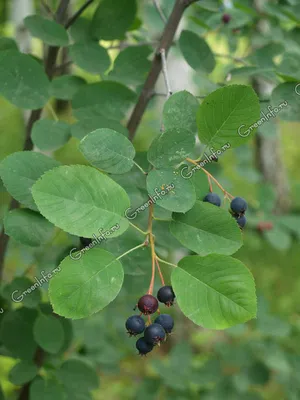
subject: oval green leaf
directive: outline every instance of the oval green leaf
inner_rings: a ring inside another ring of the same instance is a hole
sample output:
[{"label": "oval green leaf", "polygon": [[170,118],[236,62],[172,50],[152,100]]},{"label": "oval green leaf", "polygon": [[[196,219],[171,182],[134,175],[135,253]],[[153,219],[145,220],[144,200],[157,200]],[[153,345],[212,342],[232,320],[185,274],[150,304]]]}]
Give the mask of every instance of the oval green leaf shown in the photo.
[{"label": "oval green leaf", "polygon": [[3,160],[0,165],[0,175],[7,190],[11,195],[22,204],[31,209],[38,210],[32,197],[31,190],[33,184],[47,171],[60,165],[59,162],[44,155],[43,154],[30,151],[24,151],[22,152],[17,152],[10,155]]},{"label": "oval green leaf", "polygon": [[114,237],[123,233],[129,226],[128,220],[124,216],[125,210],[129,207],[130,203],[128,196],[123,188],[116,183],[110,178],[93,168],[88,166],[72,165],[74,166],[61,166],[45,173],[35,184],[32,189],[32,193],[35,201],[41,213],[51,222],[65,231],[75,235],[90,238],[97,234],[100,229],[107,231],[118,224],[118,228],[110,237]]},{"label": "oval green leaf", "polygon": [[173,220],[170,225],[171,233],[186,247],[202,256],[212,253],[230,255],[236,252],[242,245],[242,239],[241,232],[235,220],[228,211],[208,203],[197,200],[192,209],[185,214],[173,214]]},{"label": "oval green leaf", "polygon": [[61,272],[53,277],[50,282],[49,289],[49,296],[55,313],[67,318],[78,319],[87,317],[101,310],[114,300],[122,287],[124,276],[124,272],[121,263],[111,253],[99,248],[94,248],[80,254],[81,256],[78,260],[74,260],[68,256],[60,263]]},{"label": "oval green leaf", "polygon": [[183,313],[196,324],[209,329],[224,329],[247,321],[256,317],[257,307],[256,300],[255,285],[253,277],[249,270],[240,261],[228,256],[214,254],[205,257],[195,256],[189,256],[182,259],[172,273],[171,280],[178,304]]},{"label": "oval green leaf", "polygon": [[93,74],[103,74],[109,69],[111,62],[110,58],[106,49],[99,45],[98,42],[89,41],[91,42],[77,43],[69,47],[70,57],[74,62],[78,66],[83,69]]},{"label": "oval green leaf", "polygon": [[279,84],[273,91],[271,95],[271,104],[274,110],[279,110],[281,111],[275,114],[280,120],[287,121],[300,121],[300,84],[296,82],[291,82],[287,83]]},{"label": "oval green leaf", "polygon": [[25,18],[24,20],[24,24],[31,34],[33,36],[38,38],[45,43],[51,46],[57,46],[62,47],[68,45],[69,41],[67,32],[63,26],[52,20],[44,18],[38,15],[33,15]]},{"label": "oval green leaf", "polygon": [[181,91],[172,95],[165,103],[163,111],[163,121],[165,129],[177,128],[181,128],[196,132],[197,130],[196,114],[199,106],[198,100],[190,93],[186,91]]},{"label": "oval green leaf", "polygon": [[55,380],[50,378],[50,379],[45,380],[39,376],[39,377],[35,378],[31,384],[29,389],[30,395],[30,400],[42,400],[40,399],[47,400],[65,400],[66,398],[63,386]]},{"label": "oval green leaf", "polygon": [[8,100],[19,108],[28,109],[38,109],[43,107],[47,102],[49,98],[49,81],[41,64],[29,55],[21,53],[15,50],[0,51],[0,93]]},{"label": "oval green leaf", "polygon": [[122,134],[110,129],[102,128],[90,133],[81,140],[79,148],[87,160],[94,166],[106,172],[114,174],[122,174],[128,172],[132,168],[134,164],[133,160],[135,156],[135,150],[131,142]]},{"label": "oval green leaf", "polygon": [[196,200],[196,193],[193,184],[188,180],[181,177],[180,170],[166,169],[164,170],[151,170],[147,177],[147,188],[148,192],[151,197],[153,202],[166,209],[172,211],[185,213],[192,208]]},{"label": "oval green leaf", "polygon": [[165,131],[155,138],[151,144],[147,154],[148,160],[153,165],[157,168],[164,168],[178,165],[182,161],[186,159],[190,154],[193,150],[195,145],[195,138],[194,134],[190,131],[183,128],[172,128]]},{"label": "oval green leaf", "polygon": [[71,136],[71,126],[65,122],[61,121],[58,121],[43,119],[38,121],[33,125],[32,134],[32,140],[35,145],[41,150],[46,151],[51,151],[56,150],[64,145],[68,141]]},{"label": "oval green leaf", "polygon": [[258,97],[252,87],[243,85],[231,85],[216,90],[207,96],[200,106],[197,115],[198,134],[201,142],[210,147],[222,148],[225,143],[229,143],[232,148],[237,147],[243,144],[252,137],[257,128],[252,125],[260,119],[260,106]]},{"label": "oval green leaf", "polygon": [[136,16],[137,8],[136,0],[114,0],[113,2],[110,0],[102,0],[99,5],[95,13],[93,18],[91,27],[91,31],[94,37],[99,40],[108,40],[121,39],[128,30],[134,21]]},{"label": "oval green leaf", "polygon": [[44,350],[49,353],[54,354],[58,353],[62,347],[64,343],[64,330],[62,325],[58,318],[57,318],[52,315],[45,315],[41,314],[36,320],[33,328],[33,332],[36,343]]},{"label": "oval green leaf", "polygon": [[179,41],[179,46],[184,58],[191,67],[196,70],[200,70],[208,73],[212,72],[216,64],[213,53],[208,45],[205,40],[200,37],[195,33],[187,30],[183,30],[180,36]]},{"label": "oval green leaf", "polygon": [[54,230],[54,226],[42,216],[38,213],[27,209],[16,209],[7,213],[4,219],[4,225],[5,233],[12,238],[18,242],[23,244],[27,246],[37,247],[47,242],[50,238]]},{"label": "oval green leaf", "polygon": [[33,362],[29,361],[21,361],[12,368],[9,374],[9,381],[15,385],[22,385],[34,379],[38,372],[38,368]]},{"label": "oval green leaf", "polygon": [[26,277],[16,277],[13,281],[6,285],[3,289],[3,295],[7,300],[12,301],[16,304],[23,303],[24,307],[31,308],[36,308],[40,302],[42,298],[38,283],[32,281]]},{"label": "oval green leaf", "polygon": [[86,81],[82,78],[77,76],[71,75],[65,75],[53,79],[51,83],[50,90],[50,94],[57,99],[66,100],[72,100],[77,91],[83,86],[86,85]]}]

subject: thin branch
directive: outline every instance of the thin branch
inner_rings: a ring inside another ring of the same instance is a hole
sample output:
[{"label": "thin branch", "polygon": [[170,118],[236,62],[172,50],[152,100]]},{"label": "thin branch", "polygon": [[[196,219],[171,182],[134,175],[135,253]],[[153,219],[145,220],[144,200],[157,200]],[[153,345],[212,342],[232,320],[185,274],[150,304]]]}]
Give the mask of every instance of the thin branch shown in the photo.
[{"label": "thin branch", "polygon": [[54,18],[55,17],[53,12],[49,6],[46,2],[45,0],[41,0],[41,4],[42,6],[49,15]]},{"label": "thin branch", "polygon": [[138,100],[132,113],[127,125],[130,140],[133,140],[134,136],[149,102],[152,97],[156,83],[162,69],[162,60],[160,52],[161,48],[165,50],[165,54],[167,55],[170,47],[171,46],[180,21],[186,8],[195,1],[190,1],[176,0],[176,1],[171,14],[168,20],[163,33],[149,73]]},{"label": "thin branch", "polygon": [[118,49],[122,50],[123,49],[130,47],[133,47],[148,46],[146,45],[150,46],[157,45],[158,41],[140,41],[142,42],[134,43],[128,43],[124,42],[119,44],[120,45],[113,45],[108,47],[107,50]]},{"label": "thin branch", "polygon": [[232,56],[229,54],[224,54],[214,53],[214,55],[215,57],[226,58],[230,59],[238,63],[241,63],[247,66],[251,65],[243,58],[236,57]]},{"label": "thin branch", "polygon": [[165,25],[167,23],[167,19],[159,3],[159,0],[153,0],[154,5],[159,14],[161,18]]},{"label": "thin branch", "polygon": [[169,79],[167,65],[165,50],[166,49],[161,49],[160,52],[162,60],[162,70],[164,77],[166,87],[167,91],[167,100],[172,94],[172,93]]},{"label": "thin branch", "polygon": [[92,4],[94,0],[87,0],[85,4],[69,19],[65,25],[66,30],[67,29],[72,25],[73,25],[76,20],[77,20],[90,4]]}]

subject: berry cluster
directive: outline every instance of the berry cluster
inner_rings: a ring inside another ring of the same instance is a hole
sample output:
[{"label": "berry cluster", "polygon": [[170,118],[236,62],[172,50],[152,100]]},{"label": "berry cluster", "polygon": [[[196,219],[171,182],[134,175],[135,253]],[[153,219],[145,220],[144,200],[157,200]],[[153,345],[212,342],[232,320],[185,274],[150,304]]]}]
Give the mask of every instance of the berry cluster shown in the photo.
[{"label": "berry cluster", "polygon": [[[165,340],[168,335],[172,332],[174,325],[173,318],[168,314],[160,314],[159,309],[158,308],[159,304],[158,301],[169,307],[174,303],[175,295],[171,286],[162,286],[157,293],[157,298],[150,294],[146,294],[139,299],[137,306],[141,313],[140,315],[134,315],[128,318],[125,325],[130,336],[136,336],[144,333],[144,336],[138,339],[136,343],[136,347],[140,355],[145,355],[153,350],[154,346]],[[159,314],[152,324],[150,316],[156,312],[158,312]],[[147,327],[142,315],[147,315],[149,322]]]},{"label": "berry cluster", "polygon": [[[240,228],[242,229],[244,228],[246,224],[246,220],[245,213],[247,209],[247,201],[240,197],[234,197],[230,204],[230,210],[229,210],[232,215],[236,220]],[[203,200],[204,202],[208,202],[216,206],[220,207],[221,203],[221,199],[218,194],[210,192],[205,196]]]}]

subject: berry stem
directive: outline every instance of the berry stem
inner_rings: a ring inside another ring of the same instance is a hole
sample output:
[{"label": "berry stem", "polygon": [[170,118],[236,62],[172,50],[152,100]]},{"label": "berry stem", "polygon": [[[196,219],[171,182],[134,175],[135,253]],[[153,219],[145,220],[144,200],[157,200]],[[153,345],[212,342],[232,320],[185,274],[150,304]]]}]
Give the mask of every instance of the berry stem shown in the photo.
[{"label": "berry stem", "polygon": [[130,222],[128,223],[135,229],[144,235],[146,235],[150,232],[147,231],[144,231],[142,230],[137,226]]},{"label": "berry stem", "polygon": [[167,264],[165,265],[169,265],[173,267],[177,267],[178,266],[174,264],[166,261],[162,259],[157,256],[156,255],[157,260],[161,262],[162,263]]},{"label": "berry stem", "polygon": [[164,278],[163,277],[160,267],[157,257],[156,255],[155,260],[157,267],[160,278],[162,285],[163,286],[165,286]]},{"label": "berry stem", "polygon": [[216,178],[205,169],[202,167],[195,161],[189,158],[186,158],[187,161],[197,166],[211,179],[215,182],[217,186],[221,189],[225,196],[229,196],[228,197],[233,199],[235,197],[233,196],[223,188]]},{"label": "berry stem", "polygon": [[149,174],[145,171],[144,170],[139,164],[134,161],[133,160],[134,165],[145,175]]},{"label": "berry stem", "polygon": [[152,232],[153,218],[153,203],[152,202],[150,206],[149,207],[148,229],[149,234],[148,235],[150,243],[151,250],[152,268],[152,273],[148,294],[153,294],[154,283],[155,277],[155,262],[156,258],[154,240],[154,236]]},{"label": "berry stem", "polygon": [[144,241],[143,243],[142,243],[139,245],[132,248],[124,253],[115,259],[117,260],[121,259],[121,258],[130,253],[138,249],[139,248],[144,247],[145,245]]},{"label": "berry stem", "polygon": [[209,185],[209,191],[212,193],[213,192],[211,179],[210,176],[207,176]]}]

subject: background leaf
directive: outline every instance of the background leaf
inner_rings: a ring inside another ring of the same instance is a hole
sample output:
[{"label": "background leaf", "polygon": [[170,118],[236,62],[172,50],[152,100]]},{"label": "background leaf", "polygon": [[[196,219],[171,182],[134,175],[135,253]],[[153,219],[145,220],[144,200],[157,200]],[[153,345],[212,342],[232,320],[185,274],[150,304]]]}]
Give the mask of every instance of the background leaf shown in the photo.
[{"label": "background leaf", "polygon": [[59,162],[44,155],[39,153],[27,151],[20,152],[17,152],[10,155],[3,160],[0,165],[0,175],[7,190],[14,198],[27,207],[34,210],[38,210],[32,197],[31,190],[32,186],[43,174],[45,172],[60,165]]},{"label": "background leaf", "polygon": [[63,327],[58,318],[51,315],[45,315],[41,314],[36,320],[33,329],[34,337],[37,344],[43,349],[47,352],[53,354],[58,353],[63,345],[64,341],[64,331]]},{"label": "background leaf", "polygon": [[63,146],[68,141],[71,136],[71,132],[70,125],[62,121],[58,121],[43,119],[38,121],[33,125],[32,134],[31,138],[34,144],[40,149],[44,151],[48,151],[55,150]]},{"label": "background leaf", "polygon": [[122,134],[110,129],[106,129],[98,129],[84,137],[80,143],[80,149],[87,160],[94,166],[106,172],[116,174],[122,174],[127,172],[132,168],[134,164],[133,160],[135,156],[135,150],[131,142]]},{"label": "background leaf", "polygon": [[83,86],[87,84],[84,79],[74,75],[64,75],[59,77],[54,78],[51,82],[50,90],[50,94],[57,99],[68,100],[72,100],[77,91]]},{"label": "background leaf", "polygon": [[42,17],[38,15],[33,15],[25,18],[24,23],[26,27],[30,32],[32,36],[37,37],[45,43],[52,46],[67,46],[69,41],[67,33],[63,26],[52,20],[47,19]]},{"label": "background leaf", "polygon": [[9,380],[15,385],[22,385],[30,381],[37,375],[38,369],[36,365],[32,362],[26,361],[21,361],[13,367],[9,374]]},{"label": "background leaf", "polygon": [[205,257],[195,256],[189,256],[182,259],[172,273],[172,285],[180,308],[185,315],[195,323],[209,329],[224,329],[234,325],[248,321],[256,316],[256,300],[254,280],[249,270],[239,261],[230,257],[213,254]]},{"label": "background leaf", "polygon": [[74,63],[83,69],[93,74],[98,74],[102,75],[109,69],[111,61],[106,49],[99,45],[99,43],[94,41],[89,41],[91,42],[77,43],[69,47],[70,56]]},{"label": "background leaf", "polygon": [[12,103],[18,107],[26,109],[37,109],[43,107],[49,99],[49,82],[42,65],[41,65],[29,55],[21,53],[15,50],[0,51],[0,93]]}]

